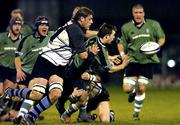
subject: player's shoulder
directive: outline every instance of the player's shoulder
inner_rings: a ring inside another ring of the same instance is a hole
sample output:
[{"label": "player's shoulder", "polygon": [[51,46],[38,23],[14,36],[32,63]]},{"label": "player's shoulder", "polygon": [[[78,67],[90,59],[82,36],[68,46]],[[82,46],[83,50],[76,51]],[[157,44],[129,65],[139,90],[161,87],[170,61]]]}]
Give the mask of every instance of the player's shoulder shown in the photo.
[{"label": "player's shoulder", "polygon": [[92,37],[87,40],[87,42],[91,43],[95,43],[97,41],[98,37],[96,36],[94,37]]},{"label": "player's shoulder", "polygon": [[21,44],[26,44],[24,43],[28,44],[31,44],[32,42],[33,40],[34,42],[34,38],[35,39],[33,34],[29,35],[28,35],[22,38],[21,40]]},{"label": "player's shoulder", "polygon": [[132,24],[132,21],[129,21],[125,23],[124,22],[123,26],[127,26]]},{"label": "player's shoulder", "polygon": [[56,31],[48,31],[48,36],[52,36],[55,32]]},{"label": "player's shoulder", "polygon": [[74,21],[73,22],[73,23],[67,27],[69,33],[77,34],[84,35],[84,30],[80,25],[78,22]]},{"label": "player's shoulder", "polygon": [[152,25],[160,24],[159,23],[159,22],[153,19],[146,19],[146,22]]},{"label": "player's shoulder", "polygon": [[94,44],[96,44],[98,37],[96,36],[94,37],[92,37],[87,40],[86,43],[87,46]]},{"label": "player's shoulder", "polygon": [[68,22],[70,22],[72,22],[68,24],[68,23],[67,21],[68,26],[68,28],[71,29],[80,29],[81,28],[79,23],[73,20],[71,21]]},{"label": "player's shoulder", "polygon": [[132,26],[133,24],[133,22],[131,21],[127,21],[129,22],[124,23],[121,28],[124,29],[126,29]]},{"label": "player's shoulder", "polygon": [[7,36],[8,32],[2,32],[1,34],[0,32],[0,37],[2,37]]},{"label": "player's shoulder", "polygon": [[22,39],[25,40],[34,39],[34,36],[35,35],[31,34],[26,36]]},{"label": "player's shoulder", "polygon": [[1,42],[4,41],[9,40],[8,33],[9,32],[4,32],[0,33],[0,38]]}]

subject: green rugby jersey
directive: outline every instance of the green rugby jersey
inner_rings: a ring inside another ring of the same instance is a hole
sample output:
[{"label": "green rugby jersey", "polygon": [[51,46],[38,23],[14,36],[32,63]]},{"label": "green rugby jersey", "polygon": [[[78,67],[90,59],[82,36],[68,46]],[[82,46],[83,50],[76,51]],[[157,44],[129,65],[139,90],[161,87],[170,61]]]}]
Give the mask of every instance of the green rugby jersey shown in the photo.
[{"label": "green rugby jersey", "polygon": [[0,66],[7,67],[14,69],[15,69],[15,53],[20,42],[22,38],[22,35],[20,35],[18,39],[14,41],[12,40],[10,40],[12,39],[8,37],[8,33],[7,32],[5,33],[1,33],[0,36]]},{"label": "green rugby jersey", "polygon": [[159,63],[159,59],[156,54],[152,55],[147,55],[140,53],[139,48],[140,50],[140,46],[145,42],[150,41],[159,42],[157,41],[161,38],[165,38],[165,35],[159,23],[156,21],[148,19],[146,19],[145,23],[139,28],[136,27],[133,21],[131,21],[123,25],[121,29],[122,37],[121,36],[121,41],[124,47],[125,52],[130,56],[131,62],[136,63],[144,64],[149,63]]},{"label": "green rugby jersey", "polygon": [[24,35],[22,36],[27,36],[33,34],[34,30],[35,30],[35,26],[31,24],[32,25],[28,24],[24,24],[20,32],[22,32],[20,33]]},{"label": "green rugby jersey", "polygon": [[[105,69],[109,70],[112,66],[109,61],[108,58],[108,51],[106,47],[100,40],[98,37],[94,37],[89,39],[86,41],[86,48],[89,49],[87,48],[94,44],[98,46],[100,51],[98,53],[95,57],[96,62],[100,65]],[[78,67],[82,64],[83,61],[77,54],[74,59],[74,62],[77,68]]]},{"label": "green rugby jersey", "polygon": [[29,74],[31,74],[33,68],[39,54],[42,50],[42,47],[46,46],[50,38],[53,34],[53,32],[49,32],[47,36],[43,39],[42,39],[39,37],[35,37],[35,35],[31,35],[26,37],[23,39],[22,40],[18,48],[18,53],[22,62],[22,70]]}]

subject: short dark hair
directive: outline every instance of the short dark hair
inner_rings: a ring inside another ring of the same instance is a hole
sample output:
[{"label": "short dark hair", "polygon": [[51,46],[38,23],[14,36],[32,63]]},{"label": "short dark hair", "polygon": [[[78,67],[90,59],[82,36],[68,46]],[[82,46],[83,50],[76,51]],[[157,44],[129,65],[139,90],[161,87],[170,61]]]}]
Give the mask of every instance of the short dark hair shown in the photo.
[{"label": "short dark hair", "polygon": [[109,24],[105,23],[102,25],[101,26],[99,29],[97,36],[101,38],[105,37],[104,36],[109,34],[110,35],[114,29],[115,33],[117,30],[116,26]]},{"label": "short dark hair", "polygon": [[20,9],[15,9],[11,11],[11,16],[14,14],[19,13],[23,18],[24,16],[23,11]]},{"label": "short dark hair", "polygon": [[81,7],[77,12],[73,18],[76,22],[77,21],[81,18],[79,17],[86,17],[90,15],[94,15],[94,12],[90,9],[87,7]]},{"label": "short dark hair", "polygon": [[142,9],[140,8],[144,9],[143,5],[139,3],[138,4],[134,4],[132,7],[132,11],[134,9]]}]

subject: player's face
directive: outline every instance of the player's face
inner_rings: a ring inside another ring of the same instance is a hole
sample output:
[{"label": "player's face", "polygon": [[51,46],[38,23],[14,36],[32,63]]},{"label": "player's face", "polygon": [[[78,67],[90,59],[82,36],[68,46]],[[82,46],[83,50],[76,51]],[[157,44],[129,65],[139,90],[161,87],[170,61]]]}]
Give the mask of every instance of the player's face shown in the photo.
[{"label": "player's face", "polygon": [[111,34],[107,36],[107,44],[111,44],[115,37],[115,31],[113,30]]},{"label": "player's face", "polygon": [[46,24],[42,24],[38,26],[38,31],[40,36],[46,36],[48,34],[49,26]]},{"label": "player's face", "polygon": [[144,15],[145,17],[144,9],[142,8],[133,8],[132,13],[133,17],[135,22],[139,24],[143,22],[144,22]]},{"label": "player's face", "polygon": [[11,29],[14,35],[18,35],[19,34],[22,27],[22,25],[20,24],[13,24],[12,27],[12,29]]},{"label": "player's face", "polygon": [[81,26],[85,28],[87,31],[93,23],[93,17],[94,16],[90,15],[86,17],[82,17],[80,18],[81,24]]}]

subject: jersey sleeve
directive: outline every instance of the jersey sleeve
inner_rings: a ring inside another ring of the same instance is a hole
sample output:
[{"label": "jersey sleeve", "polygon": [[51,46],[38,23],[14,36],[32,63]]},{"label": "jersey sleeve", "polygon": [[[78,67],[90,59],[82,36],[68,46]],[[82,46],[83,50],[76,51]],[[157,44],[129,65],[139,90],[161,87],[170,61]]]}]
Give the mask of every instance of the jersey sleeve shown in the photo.
[{"label": "jersey sleeve", "polygon": [[154,28],[156,33],[155,35],[158,41],[160,38],[164,38],[165,40],[165,35],[163,30],[162,29],[160,25],[156,20],[153,25]]},{"label": "jersey sleeve", "polygon": [[125,30],[125,29],[124,25],[121,29],[121,37],[120,42],[123,46],[124,48],[124,52],[128,51],[127,50],[127,38],[128,38],[126,34],[127,34]]}]

